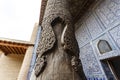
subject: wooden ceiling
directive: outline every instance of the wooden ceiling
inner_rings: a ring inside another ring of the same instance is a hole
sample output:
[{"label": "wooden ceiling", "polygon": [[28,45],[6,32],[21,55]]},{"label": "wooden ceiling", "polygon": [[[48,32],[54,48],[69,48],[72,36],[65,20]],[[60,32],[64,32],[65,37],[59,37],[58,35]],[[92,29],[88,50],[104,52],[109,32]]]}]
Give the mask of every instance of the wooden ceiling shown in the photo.
[{"label": "wooden ceiling", "polygon": [[0,39],[0,50],[4,52],[6,54],[4,55],[11,54],[25,54],[27,49],[30,45],[31,46],[35,45],[29,42],[23,41],[14,40],[8,39]]},{"label": "wooden ceiling", "polygon": [[[89,7],[95,0],[68,0],[69,6],[71,7],[69,7],[71,14],[73,18],[74,24],[79,18],[80,20],[80,18],[86,11]],[[41,4],[40,17],[39,21],[39,25],[41,25],[44,14],[44,13],[46,6],[48,0],[42,0]]]}]

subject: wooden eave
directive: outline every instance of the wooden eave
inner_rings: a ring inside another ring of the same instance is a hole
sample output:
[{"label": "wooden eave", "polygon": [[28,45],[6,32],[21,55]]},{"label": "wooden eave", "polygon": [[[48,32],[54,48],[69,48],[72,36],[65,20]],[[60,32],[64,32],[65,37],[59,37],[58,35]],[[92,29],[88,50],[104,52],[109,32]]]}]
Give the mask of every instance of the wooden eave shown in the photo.
[{"label": "wooden eave", "polygon": [[15,40],[11,39],[0,39],[0,50],[1,50],[6,54],[4,55],[11,54],[25,54],[28,47],[30,46],[34,46],[34,44],[26,41]]}]

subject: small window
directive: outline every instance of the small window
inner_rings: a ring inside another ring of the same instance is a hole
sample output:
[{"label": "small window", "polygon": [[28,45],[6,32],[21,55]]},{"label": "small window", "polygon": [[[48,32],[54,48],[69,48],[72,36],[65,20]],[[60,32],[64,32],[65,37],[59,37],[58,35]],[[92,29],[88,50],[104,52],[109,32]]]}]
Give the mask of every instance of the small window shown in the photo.
[{"label": "small window", "polygon": [[101,40],[97,43],[99,44],[97,45],[100,53],[102,54],[108,52],[112,51],[112,49],[109,43],[105,40]]}]

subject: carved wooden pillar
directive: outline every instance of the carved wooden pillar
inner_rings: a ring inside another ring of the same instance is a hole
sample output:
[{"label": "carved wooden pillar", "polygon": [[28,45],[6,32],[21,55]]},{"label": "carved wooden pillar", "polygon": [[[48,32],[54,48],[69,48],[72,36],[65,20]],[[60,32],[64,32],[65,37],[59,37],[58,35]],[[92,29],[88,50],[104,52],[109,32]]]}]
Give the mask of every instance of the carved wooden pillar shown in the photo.
[{"label": "carved wooden pillar", "polygon": [[45,12],[43,20],[42,25],[47,22],[43,21],[47,18],[47,21],[51,21],[50,22],[56,18],[54,17],[58,17],[58,16],[62,18],[64,20],[70,20],[71,19],[71,15],[69,11],[69,6],[67,0],[48,0]]},{"label": "carved wooden pillar", "polygon": [[[62,19],[63,22],[67,25],[68,25],[66,31],[64,35],[65,36],[64,38],[65,42],[64,40],[66,46],[70,51],[74,53],[78,56],[79,55],[79,51],[77,42],[75,38],[74,31],[74,27],[71,14],[69,10],[69,5],[67,1],[68,0],[48,0],[47,3],[46,9],[44,15],[42,22],[42,30],[40,40],[38,47],[38,54],[41,53],[41,54],[47,51],[47,50],[52,48],[55,41],[55,36],[52,28],[52,24],[55,19],[58,18]],[[47,39],[46,42],[45,41],[47,38],[51,39],[52,42],[50,46],[48,46],[50,44],[48,42],[47,44]],[[44,48],[46,49],[43,50],[41,49]],[[46,47],[46,48],[43,46],[46,45]],[[70,39],[70,41],[67,40]],[[44,34],[47,33],[49,34]],[[44,38],[44,40],[43,39],[41,38]],[[47,47],[48,47],[49,47],[48,49]],[[73,41],[75,42],[72,42]],[[71,46],[72,45],[74,46]]]},{"label": "carved wooden pillar", "polygon": [[[63,75],[65,76],[64,79],[69,80],[85,80],[85,76],[83,72],[81,63],[79,59],[79,49],[75,36],[74,27],[71,14],[70,13],[69,9],[69,5],[67,1],[68,0],[48,0],[45,12],[42,23],[42,28],[41,35],[38,46],[37,51],[37,56],[35,68],[35,74],[37,78],[36,80],[63,80],[63,78],[59,76]],[[64,28],[62,33],[62,37],[60,38],[63,40],[57,39],[56,33],[58,33],[53,30],[53,27],[63,27]],[[60,48],[56,48],[56,45],[59,45],[56,43],[59,43],[63,46],[57,46]],[[61,25],[63,22],[64,24],[64,26],[59,26],[58,23],[59,21]],[[61,66],[62,63],[64,64],[66,66],[64,67],[62,65]],[[55,63],[54,65],[54,61],[58,61]],[[54,74],[58,72],[60,73],[56,74]],[[65,63],[63,63],[63,62],[64,62],[65,59]],[[68,67],[69,68],[65,68],[66,67]],[[56,70],[53,69],[56,68]],[[67,74],[70,73],[70,75]],[[65,57],[63,56],[66,55]],[[61,62],[62,59],[63,61]],[[51,71],[46,71],[49,70]],[[51,57],[52,55],[52,59]],[[60,66],[58,66],[59,64]],[[65,69],[65,71],[63,70]],[[61,41],[58,41],[59,40]],[[59,60],[56,60],[57,59]],[[50,73],[47,73],[48,72]],[[70,77],[67,77],[68,76]],[[56,78],[57,77],[59,78]]]}]

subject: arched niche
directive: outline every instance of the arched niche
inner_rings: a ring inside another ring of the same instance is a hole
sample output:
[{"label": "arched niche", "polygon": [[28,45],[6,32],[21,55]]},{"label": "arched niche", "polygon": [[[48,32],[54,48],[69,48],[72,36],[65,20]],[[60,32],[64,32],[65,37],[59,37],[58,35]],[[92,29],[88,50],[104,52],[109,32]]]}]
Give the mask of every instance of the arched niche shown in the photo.
[{"label": "arched niche", "polygon": [[109,43],[107,42],[109,41],[104,40],[100,40],[97,45],[98,49],[100,53],[100,54],[104,54],[104,53],[112,51],[112,49]]}]

